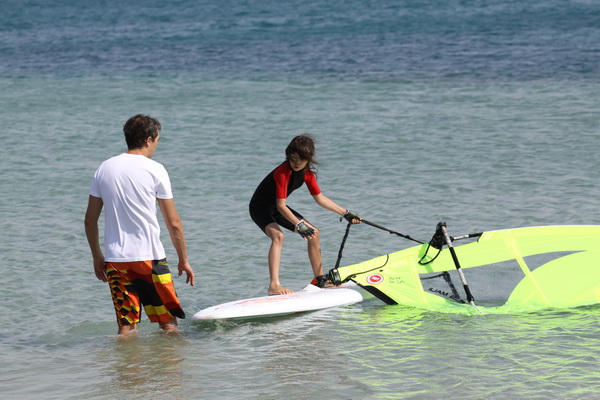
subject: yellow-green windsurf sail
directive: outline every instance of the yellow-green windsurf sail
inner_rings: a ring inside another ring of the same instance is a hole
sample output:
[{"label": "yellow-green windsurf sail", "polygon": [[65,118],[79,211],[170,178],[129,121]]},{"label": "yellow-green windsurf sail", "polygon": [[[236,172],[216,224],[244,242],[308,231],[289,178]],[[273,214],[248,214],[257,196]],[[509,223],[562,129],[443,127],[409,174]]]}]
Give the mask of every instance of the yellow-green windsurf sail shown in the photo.
[{"label": "yellow-green windsurf sail", "polygon": [[456,265],[448,248],[435,249],[427,244],[412,247],[360,263],[335,269],[329,273],[338,282],[352,280],[388,304],[399,304],[423,308],[434,311],[464,313],[502,313],[526,311],[544,308],[557,308],[574,307],[600,303],[600,226],[546,226],[501,230],[482,233],[475,242],[453,247],[478,307],[464,303],[463,285],[456,273]]}]

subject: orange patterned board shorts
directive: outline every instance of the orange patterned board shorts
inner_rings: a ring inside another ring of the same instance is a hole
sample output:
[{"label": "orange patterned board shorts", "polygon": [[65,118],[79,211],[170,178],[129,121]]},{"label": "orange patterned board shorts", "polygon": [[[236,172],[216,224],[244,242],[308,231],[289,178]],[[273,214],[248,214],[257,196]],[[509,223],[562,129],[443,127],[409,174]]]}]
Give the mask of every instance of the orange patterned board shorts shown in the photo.
[{"label": "orange patterned board shorts", "polygon": [[164,323],[171,321],[173,317],[186,318],[180,304],[173,283],[166,259],[162,260],[126,262],[106,262],[106,270],[109,284],[119,326],[129,325],[139,323],[141,315],[141,305],[151,322]]}]

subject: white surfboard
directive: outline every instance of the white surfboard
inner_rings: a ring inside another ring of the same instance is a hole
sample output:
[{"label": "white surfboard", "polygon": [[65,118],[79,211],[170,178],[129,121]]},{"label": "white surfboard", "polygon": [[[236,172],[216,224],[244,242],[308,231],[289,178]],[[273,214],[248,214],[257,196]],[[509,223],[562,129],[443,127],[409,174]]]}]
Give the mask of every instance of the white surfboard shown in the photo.
[{"label": "white surfboard", "polygon": [[244,299],[225,303],[206,308],[195,313],[192,317],[192,321],[222,319],[251,318],[277,316],[317,310],[353,304],[362,301],[363,297],[358,291],[342,287],[322,289],[310,284],[301,290],[287,295],[268,296]]}]

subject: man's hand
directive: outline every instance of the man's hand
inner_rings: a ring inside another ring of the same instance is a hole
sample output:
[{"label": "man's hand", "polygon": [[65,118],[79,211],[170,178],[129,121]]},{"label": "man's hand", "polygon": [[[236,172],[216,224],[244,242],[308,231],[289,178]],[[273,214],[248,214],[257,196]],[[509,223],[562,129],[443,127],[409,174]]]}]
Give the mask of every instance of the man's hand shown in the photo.
[{"label": "man's hand", "polygon": [[182,276],[182,275],[185,271],[186,275],[186,283],[191,284],[189,285],[194,286],[195,281],[195,277],[194,272],[189,262],[185,261],[186,262],[179,262],[178,267],[178,276]]},{"label": "man's hand", "polygon": [[108,282],[108,279],[106,273],[106,269],[104,256],[100,256],[102,257],[94,258],[94,270],[96,277],[100,280],[104,282]]}]

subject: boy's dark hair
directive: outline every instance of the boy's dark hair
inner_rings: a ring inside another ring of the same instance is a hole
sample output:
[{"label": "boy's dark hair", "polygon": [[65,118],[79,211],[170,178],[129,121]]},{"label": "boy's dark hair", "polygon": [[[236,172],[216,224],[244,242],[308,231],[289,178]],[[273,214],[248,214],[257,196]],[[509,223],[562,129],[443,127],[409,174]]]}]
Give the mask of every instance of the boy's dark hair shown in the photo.
[{"label": "boy's dark hair", "polygon": [[304,134],[294,137],[287,147],[285,151],[286,156],[289,160],[289,158],[292,154],[296,154],[303,160],[307,160],[308,162],[306,169],[316,174],[316,170],[315,166],[319,164],[315,158],[316,149],[315,151],[315,139],[309,134]]},{"label": "boy's dark hair", "polygon": [[123,130],[128,148],[130,150],[142,148],[147,138],[150,137],[155,141],[161,130],[161,123],[156,119],[145,115],[139,114],[130,118],[124,125]]}]

